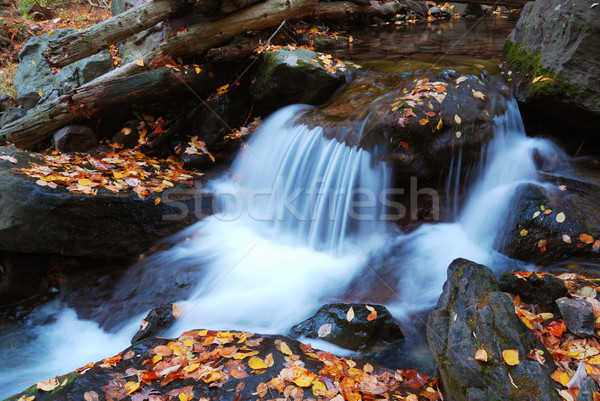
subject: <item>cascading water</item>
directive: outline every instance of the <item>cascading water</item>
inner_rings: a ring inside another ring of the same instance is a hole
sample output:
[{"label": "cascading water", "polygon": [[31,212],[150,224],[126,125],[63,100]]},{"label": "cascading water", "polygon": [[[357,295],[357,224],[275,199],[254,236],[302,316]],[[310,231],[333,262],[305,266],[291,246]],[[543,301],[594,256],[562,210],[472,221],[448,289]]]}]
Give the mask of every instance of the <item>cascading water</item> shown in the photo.
[{"label": "cascading water", "polygon": [[[510,101],[506,115],[497,118],[495,139],[487,147],[478,177],[457,222],[422,226],[413,233],[391,235],[381,217],[387,212],[380,202],[390,184],[388,166],[374,160],[369,153],[323,137],[320,128],[311,129],[294,123],[302,108],[295,106],[284,109],[267,120],[234,164],[231,177],[215,182],[224,212],[205,219],[186,231],[197,233],[171,249],[153,256],[141,267],[132,266],[130,279],[119,284],[124,290],[139,283],[139,278],[151,269],[162,271],[166,281],[172,266],[190,265],[198,284],[186,301],[178,302],[184,309],[183,315],[168,334],[173,336],[192,328],[239,329],[264,333],[284,333],[324,303],[341,299],[351,301],[361,296],[358,292],[347,295],[352,281],[358,282],[371,299],[384,287],[393,295],[385,302],[397,317],[404,318],[431,307],[439,296],[449,263],[458,256],[494,266],[497,260],[507,261],[493,250],[499,224],[519,183],[537,179],[533,149],[543,158],[563,160],[562,152],[549,142],[525,137],[516,102]],[[33,333],[30,342],[17,344],[4,356],[0,374],[0,397],[8,396],[42,379],[46,379],[116,353],[125,347],[136,330],[141,316],[137,312],[128,314],[128,323],[117,332],[107,333],[96,323],[77,319],[73,311],[57,302],[33,314],[26,332]],[[455,171],[453,190],[458,191],[460,171]],[[19,363],[20,355],[30,355],[31,359]],[[374,250],[381,256],[368,258],[368,253]]]}]

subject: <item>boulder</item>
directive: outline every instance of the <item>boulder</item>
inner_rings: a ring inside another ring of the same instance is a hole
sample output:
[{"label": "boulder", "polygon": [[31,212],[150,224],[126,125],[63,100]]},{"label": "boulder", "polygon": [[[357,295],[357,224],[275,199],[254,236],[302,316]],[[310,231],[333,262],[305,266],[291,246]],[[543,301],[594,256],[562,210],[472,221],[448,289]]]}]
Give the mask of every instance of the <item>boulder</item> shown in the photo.
[{"label": "boulder", "polygon": [[[511,69],[524,75],[518,90],[519,100],[541,113],[566,121],[573,126],[585,129],[593,134],[597,134],[597,127],[600,122],[600,58],[600,39],[600,7],[591,7],[589,2],[553,0],[539,0],[527,3],[523,8],[518,23],[505,43],[504,52],[505,58]],[[552,79],[533,81],[542,76]]]},{"label": "boulder", "polygon": [[173,304],[167,304],[159,307],[153,308],[143,320],[140,330],[132,337],[131,343],[134,344],[148,338],[161,336],[176,320],[176,319],[173,313]]},{"label": "boulder", "polygon": [[28,113],[25,109],[18,107],[12,107],[2,113],[2,117],[0,117],[0,127],[4,127],[3,126],[19,119],[23,117]]},{"label": "boulder", "polygon": [[4,112],[11,108],[16,107],[18,106],[17,101],[11,96],[4,94],[0,93],[0,112]]},{"label": "boulder", "polygon": [[484,16],[486,14],[486,10],[484,8],[481,4],[477,4],[469,3],[471,4],[467,4],[465,9],[464,10],[461,14],[462,17],[467,17],[471,18],[480,17]]},{"label": "boulder", "polygon": [[583,337],[593,336],[595,333],[595,320],[594,309],[591,303],[586,302],[584,299],[572,299],[564,297],[555,301],[558,307],[568,330],[578,336]]},{"label": "boulder", "polygon": [[[506,293],[500,292],[498,283],[492,271],[487,267],[462,259],[455,259],[448,268],[448,277],[437,305],[428,319],[426,332],[428,344],[438,367],[443,385],[445,398],[455,401],[496,400],[561,400],[550,376],[554,369],[551,363],[543,365],[526,357],[531,350],[541,350],[546,358],[551,360],[550,354],[516,315],[513,301]],[[503,359],[504,350],[517,350],[520,363],[510,367]],[[475,360],[475,354],[480,348],[487,352],[487,362]]]},{"label": "boulder", "polygon": [[14,170],[14,168],[30,168],[32,163],[45,165],[41,155],[10,148],[0,148],[0,181],[0,250],[28,253],[46,253],[73,256],[87,256],[99,258],[132,258],[147,250],[155,241],[179,231],[197,219],[194,210],[207,213],[212,200],[185,184],[178,184],[160,194],[162,202],[155,204],[155,195],[142,199],[131,190],[125,189],[116,193],[101,188],[96,195],[88,195],[69,191],[64,185],[53,188],[36,184],[36,180]]},{"label": "boulder", "polygon": [[339,61],[329,59],[313,51],[302,49],[292,50],[281,50],[267,51],[262,54],[256,67],[248,89],[261,113],[266,114],[274,111],[284,106],[298,103],[314,105],[322,104],[332,96],[346,81],[346,67],[342,64],[335,64]]},{"label": "boulder", "polygon": [[[22,396],[43,401],[97,399],[103,400],[128,399],[142,400],[153,399],[204,399],[219,400],[286,399],[300,400],[306,398],[358,400],[363,399],[401,399],[411,393],[416,400],[417,394],[426,393],[429,378],[411,369],[397,371],[323,352],[284,336],[266,335],[229,331],[192,330],[184,333],[178,339],[156,338],[146,339],[124,350],[114,357],[104,359],[79,370],[57,378],[58,386],[52,391],[37,390],[35,385],[19,394],[7,398],[7,401],[16,401]],[[158,354],[157,360],[151,361]]]},{"label": "boulder", "polygon": [[593,184],[571,180],[557,179],[561,186],[548,185],[526,184],[517,189],[517,195],[511,203],[510,218],[506,219],[499,231],[505,233],[497,248],[510,257],[539,265],[548,265],[567,260],[597,261],[600,254],[600,187]]},{"label": "boulder", "polygon": [[56,29],[52,33],[34,37],[26,43],[19,55],[19,66],[15,75],[14,84],[17,91],[17,98],[20,104],[27,110],[35,107],[38,103],[53,99],[78,87],[109,71],[113,68],[113,62],[109,51],[104,51],[97,54],[71,64],[54,73],[41,54],[48,42],[76,32],[74,28],[67,29]]},{"label": "boulder", "polygon": [[[386,346],[386,344],[398,341],[404,337],[399,326],[386,308],[380,305],[352,304],[328,304],[320,308],[315,315],[292,327],[291,332],[297,337],[318,338],[347,349],[358,351],[368,351]],[[349,313],[352,318],[348,320]]]},{"label": "boulder", "polygon": [[493,137],[494,129],[493,117],[506,111],[506,97],[508,89],[501,80],[479,70],[461,69],[429,73],[428,78],[422,78],[422,65],[411,71],[405,71],[389,74],[361,73],[322,107],[311,110],[300,120],[310,127],[319,126],[324,127],[325,135],[353,146],[360,146],[391,162],[398,177],[418,176],[438,179],[440,170],[448,168],[456,152],[461,149],[463,163],[468,163],[479,159],[482,146]]},{"label": "boulder", "polygon": [[95,131],[91,128],[87,126],[75,125],[68,125],[56,132],[53,137],[53,141],[55,149],[64,152],[88,152],[98,147],[99,143],[96,137]]},{"label": "boulder", "polygon": [[564,297],[568,292],[564,282],[551,274],[532,274],[526,277],[517,276],[511,271],[503,273],[499,279],[500,289],[505,292],[520,296],[525,303],[538,305],[544,312],[558,313],[559,311],[555,301],[559,298]]},{"label": "boulder", "polygon": [[428,5],[424,1],[420,0],[401,0],[397,1],[403,6],[410,12],[418,16],[422,17],[426,17],[429,10]]}]

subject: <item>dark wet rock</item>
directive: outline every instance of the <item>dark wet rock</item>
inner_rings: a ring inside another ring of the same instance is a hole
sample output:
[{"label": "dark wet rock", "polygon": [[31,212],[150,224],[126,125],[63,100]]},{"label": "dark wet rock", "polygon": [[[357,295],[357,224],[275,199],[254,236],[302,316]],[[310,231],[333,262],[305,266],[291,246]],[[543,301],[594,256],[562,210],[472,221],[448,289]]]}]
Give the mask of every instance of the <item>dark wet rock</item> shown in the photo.
[{"label": "dark wet rock", "polygon": [[[600,82],[597,78],[600,73],[600,39],[600,7],[590,7],[589,2],[553,0],[538,0],[527,4],[523,7],[518,23],[505,44],[505,57],[511,69],[525,75],[517,92],[520,100],[539,112],[567,122],[573,126],[585,129],[592,133],[597,133],[597,127],[600,122]],[[552,81],[539,81],[532,84],[533,79],[540,76],[550,77]]]},{"label": "dark wet rock", "polygon": [[[66,384],[51,392],[36,390],[35,386],[11,397],[6,401],[16,401],[23,395],[34,396],[36,401],[73,401],[98,396],[99,400],[134,398],[142,400],[152,395],[160,396],[164,399],[179,399],[173,392],[188,387],[194,393],[194,399],[227,400],[242,400],[259,399],[263,396],[281,398],[296,396],[313,397],[313,384],[317,379],[323,386],[314,386],[316,392],[320,391],[324,399],[343,398],[331,377],[335,375],[341,380],[347,377],[349,381],[358,374],[370,379],[353,387],[354,393],[346,393],[345,399],[351,397],[400,399],[408,394],[418,394],[428,387],[428,378],[413,371],[395,371],[375,364],[367,365],[361,361],[354,361],[317,350],[284,336],[263,335],[235,332],[222,332],[193,330],[185,333],[178,339],[152,338],[144,340],[122,351],[116,359],[99,361],[91,367],[60,376],[58,382]],[[162,346],[161,353],[167,354],[171,342],[178,346],[177,352],[194,350],[194,352],[183,352],[178,363],[171,363],[175,355],[164,355],[158,363],[151,363],[155,347]],[[253,369],[249,367],[250,356],[246,356],[242,359],[233,358],[233,353],[243,354],[256,351],[255,358],[260,358],[266,367],[262,369]],[[135,374],[131,375],[132,371],[142,373],[151,371],[159,374],[143,376],[144,380]],[[139,388],[125,387],[128,382],[139,383]],[[328,366],[336,370],[329,374],[321,373]],[[281,386],[268,387],[266,383],[280,383]],[[163,369],[174,366],[172,375]],[[291,365],[290,358],[299,360]],[[363,376],[363,371],[372,373]],[[408,384],[406,378],[412,378]],[[193,364],[198,364],[194,370]]]},{"label": "dark wet rock", "polygon": [[[372,312],[368,309],[366,304],[330,304],[322,307],[313,316],[293,327],[290,331],[296,336],[302,336],[310,338],[320,338],[331,343],[347,349],[364,351],[383,347],[387,344],[403,339],[403,335],[399,326],[386,308],[380,305],[368,305],[376,310],[376,319],[369,321],[368,317]],[[347,315],[351,307],[355,315],[351,321],[347,321]],[[329,331],[330,326],[330,334],[320,337],[319,330]]]},{"label": "dark wet rock", "polygon": [[555,301],[559,298],[564,297],[567,293],[567,289],[563,281],[549,274],[540,275],[532,274],[525,278],[516,276],[514,273],[509,271],[502,274],[499,279],[500,289],[505,292],[517,295],[526,303],[538,305],[545,312],[557,313],[558,309]]},{"label": "dark wet rock", "polygon": [[399,3],[405,7],[409,11],[415,15],[423,17],[427,16],[429,8],[427,4],[423,1],[419,0],[399,0]]},{"label": "dark wet rock", "polygon": [[316,50],[321,51],[331,50],[331,49],[340,47],[347,46],[349,42],[348,36],[339,36],[333,37],[321,36],[317,36],[313,38],[313,46]]},{"label": "dark wet rock", "polygon": [[381,5],[379,11],[384,17],[392,17],[399,13],[405,9],[405,7],[399,3],[392,1],[393,2],[388,2]]},{"label": "dark wet rock", "polygon": [[588,376],[583,379],[579,387],[579,391],[577,395],[577,401],[594,401],[594,392],[598,392],[598,387],[595,381],[592,377]]},{"label": "dark wet rock", "polygon": [[153,308],[143,320],[141,328],[132,338],[131,343],[134,344],[145,339],[152,337],[160,337],[176,320],[176,319],[173,313],[173,304],[168,304]]},{"label": "dark wet rock", "polygon": [[578,336],[582,337],[593,336],[595,333],[595,319],[593,305],[582,299],[572,299],[564,297],[556,300],[556,303],[564,320],[568,330]]},{"label": "dark wet rock", "polygon": [[4,127],[3,126],[19,119],[23,117],[28,113],[25,109],[18,107],[12,107],[2,113],[2,115],[0,118],[0,127]]},{"label": "dark wet rock", "polygon": [[[191,169],[195,169],[201,171],[206,171],[214,166],[214,162],[211,158],[209,154],[198,154],[194,153],[190,154],[183,152],[180,154],[180,158],[183,162],[185,167]],[[184,150],[186,145],[186,144],[185,142],[181,144]]]},{"label": "dark wet rock", "polygon": [[71,64],[63,68],[58,73],[54,74],[42,55],[47,43],[75,32],[74,28],[67,29],[56,29],[50,35],[46,34],[32,38],[25,45],[19,56],[20,63],[14,78],[14,85],[17,91],[19,103],[26,109],[31,109],[41,102],[53,99],[78,87],[109,71],[113,68],[113,62],[109,51],[104,51]]},{"label": "dark wet rock", "polygon": [[[549,353],[520,320],[515,313],[513,301],[506,293],[500,292],[498,283],[492,271],[487,267],[462,259],[457,259],[448,267],[448,278],[436,307],[429,317],[427,325],[427,342],[438,367],[442,379],[445,398],[456,401],[471,400],[560,400],[550,375],[553,369],[549,364],[541,365],[536,361],[527,358],[528,353],[533,349],[542,350],[545,358],[551,358]],[[503,362],[502,352],[509,349],[518,351],[520,363],[515,366],[510,366]],[[488,362],[481,362],[473,359],[478,348],[487,351]],[[511,386],[511,378],[515,385]]]},{"label": "dark wet rock", "polygon": [[46,293],[50,284],[48,278],[48,262],[47,258],[41,255],[30,255],[4,252],[0,254],[0,305],[6,305],[42,295]]},{"label": "dark wet rock", "polygon": [[481,4],[471,4],[473,3],[467,5],[465,9],[461,14],[461,16],[466,17],[481,17],[485,15],[486,14],[486,10],[484,8]]},{"label": "dark wet rock", "polygon": [[0,112],[4,112],[9,109],[13,107],[17,107],[17,101],[11,96],[4,94],[0,93]]},{"label": "dark wet rock", "polygon": [[62,186],[56,189],[37,185],[34,179],[12,170],[16,167],[29,168],[31,163],[44,164],[43,160],[34,153],[8,148],[0,148],[0,155],[14,157],[18,161],[15,165],[8,160],[0,160],[0,250],[30,253],[47,253],[70,256],[86,256],[115,258],[134,257],[147,250],[155,241],[179,231],[195,220],[195,203],[203,201],[200,192],[184,186],[178,185],[162,193],[162,202],[156,205],[152,196],[142,200],[132,190],[115,193],[102,189],[94,196],[71,192]]},{"label": "dark wet rock", "polygon": [[[558,178],[556,183],[564,186],[563,188],[551,185],[525,184],[517,189],[518,194],[511,203],[510,218],[506,219],[500,231],[505,233],[497,247],[510,257],[539,265],[548,265],[567,260],[584,260],[596,261],[600,255],[600,236],[600,188],[592,183],[580,182]],[[591,237],[581,237],[582,233]]]},{"label": "dark wet rock", "polygon": [[95,131],[91,128],[87,126],[77,125],[68,125],[56,132],[53,137],[53,141],[55,149],[64,152],[88,152],[98,147],[99,143],[96,137]]},{"label": "dark wet rock", "polygon": [[122,145],[126,148],[133,148],[139,144],[139,134],[137,128],[139,121],[137,120],[130,120],[125,122],[122,126],[121,130],[115,134],[111,141]]},{"label": "dark wet rock", "polygon": [[299,103],[317,105],[324,103],[337,90],[346,82],[345,73],[339,69],[333,72],[328,71],[323,65],[323,61],[319,59],[319,54],[309,50],[299,49],[292,51],[286,50],[270,51],[264,52],[257,64],[253,79],[249,87],[249,92],[263,112],[269,113],[286,105]]},{"label": "dark wet rock", "polygon": [[[506,88],[503,82],[480,71],[466,70],[459,72],[452,69],[429,74],[428,81],[436,84],[438,88],[446,88],[447,92],[441,103],[432,97],[425,97],[415,100],[401,99],[415,89],[415,78],[422,78],[421,65],[417,65],[415,70],[401,71],[391,74],[363,74],[352,81],[324,106],[310,111],[300,120],[311,127],[319,125],[324,128],[325,135],[347,143],[351,146],[361,146],[390,161],[398,177],[439,177],[440,170],[449,166],[454,155],[461,150],[463,163],[479,160],[482,145],[488,142],[493,136],[493,118],[506,110]],[[474,93],[483,95],[484,99],[475,97]],[[414,114],[407,114],[411,108]]]}]

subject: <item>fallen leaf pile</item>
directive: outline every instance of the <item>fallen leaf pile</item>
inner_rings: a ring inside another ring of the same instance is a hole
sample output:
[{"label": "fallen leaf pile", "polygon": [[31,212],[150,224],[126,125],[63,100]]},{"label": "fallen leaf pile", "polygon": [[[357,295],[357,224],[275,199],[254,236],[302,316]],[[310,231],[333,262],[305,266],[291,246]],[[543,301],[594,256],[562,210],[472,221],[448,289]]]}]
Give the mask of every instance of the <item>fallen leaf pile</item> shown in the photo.
[{"label": "fallen leaf pile", "polygon": [[[177,340],[158,340],[159,345],[151,346],[145,360],[131,350],[95,364],[90,364],[76,371],[81,375],[93,369],[103,368],[111,379],[97,391],[85,392],[84,400],[95,400],[102,399],[119,401],[129,397],[134,401],[198,400],[208,401],[206,388],[224,388],[234,400],[243,399],[273,400],[277,399],[308,400],[326,399],[338,401],[351,400],[425,400],[436,401],[442,399],[437,388],[437,379],[433,380],[413,369],[393,370],[375,367],[313,349],[309,344],[295,343],[289,346],[283,337],[259,337],[251,333],[223,331],[194,330],[183,333]],[[64,385],[58,379],[52,379],[52,391]],[[20,401],[32,401],[24,395]],[[249,383],[254,383],[251,388],[245,388]],[[314,367],[309,371],[307,364]]]},{"label": "fallen leaf pile", "polygon": [[[547,362],[537,350],[530,350],[528,357],[542,363],[554,363],[558,369],[552,374],[552,378],[566,388],[558,390],[562,398],[567,401],[575,401],[582,380],[589,375],[600,386],[600,301],[596,300],[597,293],[600,289],[600,280],[593,280],[574,273],[564,273],[556,277],[564,281],[571,298],[581,299],[592,305],[596,322],[595,336],[581,338],[570,332],[562,319],[558,319],[551,313],[541,311],[534,305],[524,304],[518,295],[513,298],[516,313],[523,322],[549,351],[554,361]],[[514,272],[515,276],[524,279],[534,274],[539,277],[548,273],[526,272]],[[600,400],[600,392],[595,392],[593,400]]]},{"label": "fallen leaf pile", "polygon": [[[347,68],[344,62],[338,59],[334,58],[329,54],[319,52],[315,52],[318,57],[310,60],[312,64],[317,64],[321,66],[326,69],[329,73],[333,74],[338,71],[345,72]],[[258,55],[266,51],[274,51],[285,50],[294,51],[298,49],[313,50],[313,48],[306,46],[300,46],[290,45],[280,46],[264,44],[257,47],[255,51]]]},{"label": "fallen leaf pile", "polygon": [[193,184],[193,174],[200,175],[183,169],[183,165],[180,161],[173,157],[163,160],[152,158],[138,151],[131,149],[118,150],[112,152],[95,155],[87,154],[31,154],[31,156],[41,159],[39,164],[30,162],[31,168],[16,168],[15,170],[35,179],[38,185],[53,188],[64,187],[72,192],[90,195],[96,195],[101,187],[115,193],[132,189],[141,199],[152,193],[160,193],[166,188],[173,187],[175,183]]},{"label": "fallen leaf pile", "polygon": [[[408,117],[418,117],[413,111],[413,107],[425,105],[425,100],[427,100],[427,108],[421,112],[425,116],[418,121],[420,125],[430,124],[433,131],[442,129],[443,123],[441,117],[442,112],[440,109],[436,114],[434,104],[429,100],[434,99],[441,105],[447,96],[447,83],[437,81],[435,82],[429,82],[429,79],[425,78],[416,81],[412,90],[404,89],[402,96],[396,98],[390,105],[392,112],[401,109],[404,116],[398,120],[398,124],[403,128],[409,122]],[[435,118],[437,114],[439,117],[438,121],[431,125],[430,118]],[[402,142],[401,146],[405,145]]]}]

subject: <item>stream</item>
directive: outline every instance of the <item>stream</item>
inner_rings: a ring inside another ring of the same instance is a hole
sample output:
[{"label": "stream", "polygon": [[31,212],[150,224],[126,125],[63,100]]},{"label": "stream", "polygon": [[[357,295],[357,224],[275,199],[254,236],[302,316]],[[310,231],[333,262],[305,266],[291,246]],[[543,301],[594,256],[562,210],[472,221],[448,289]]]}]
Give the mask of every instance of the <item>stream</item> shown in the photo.
[{"label": "stream", "polygon": [[[195,286],[177,299],[182,315],[166,336],[176,336],[185,330],[204,328],[248,331],[269,334],[287,334],[291,326],[310,316],[325,303],[365,301],[384,304],[398,320],[408,339],[398,354],[382,361],[400,366],[411,361],[425,368],[430,361],[422,349],[426,314],[438,301],[450,262],[461,256],[500,271],[517,267],[533,268],[494,251],[502,236],[498,229],[520,184],[539,181],[534,157],[555,161],[561,169],[569,169],[569,158],[550,140],[527,137],[516,101],[509,99],[507,113],[494,119],[495,137],[482,151],[482,159],[464,183],[460,156],[456,156],[448,178],[447,192],[466,191],[463,202],[454,199],[452,221],[422,225],[412,233],[403,233],[388,218],[396,211],[388,196],[393,181],[390,167],[365,151],[323,137],[321,128],[311,128],[295,123],[307,106],[289,106],[270,116],[242,150],[227,175],[213,180],[210,185],[220,201],[222,212],[202,220],[175,237],[178,245],[153,255],[129,269],[113,291],[112,299],[96,312],[94,319],[83,319],[60,298],[36,309],[18,329],[1,333],[0,399],[42,381],[117,353],[128,346],[147,310],[132,307],[144,304],[155,287],[178,281],[174,276],[182,271]],[[385,32],[372,47],[387,52],[379,41],[397,41],[450,31],[448,42],[464,37],[467,22],[459,21],[436,30],[423,26],[420,32]],[[499,55],[501,44],[495,39],[474,55],[463,46],[462,61]],[[449,52],[445,46],[435,50],[431,44],[418,47],[428,56],[421,61]],[[502,29],[493,30],[493,37],[503,39],[514,25],[499,19]],[[363,49],[363,53],[348,53],[349,58],[378,58],[380,54]],[[349,353],[323,342],[311,341],[314,346],[344,354]],[[160,294],[154,300],[160,305]],[[454,47],[454,62],[458,57]]]}]

